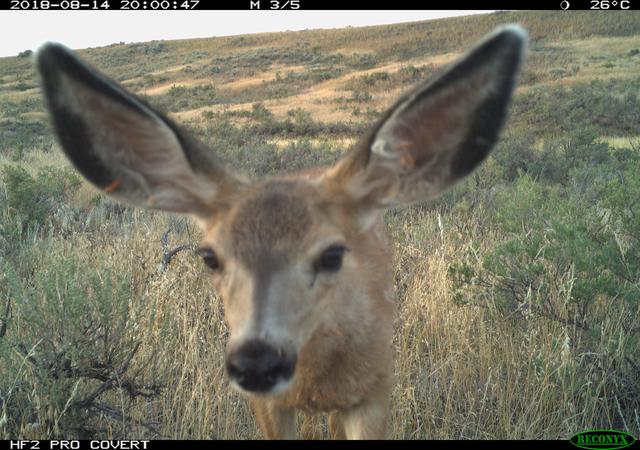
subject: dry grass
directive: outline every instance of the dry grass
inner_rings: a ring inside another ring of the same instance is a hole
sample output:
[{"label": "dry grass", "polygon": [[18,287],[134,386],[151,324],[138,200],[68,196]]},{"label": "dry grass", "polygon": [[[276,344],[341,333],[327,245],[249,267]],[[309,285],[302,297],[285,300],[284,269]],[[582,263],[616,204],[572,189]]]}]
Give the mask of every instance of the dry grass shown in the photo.
[{"label": "dry grass", "polygon": [[[321,145],[330,149],[345,149],[349,148],[356,143],[357,139],[349,137],[332,137],[328,138],[307,138],[306,140],[312,145],[317,146]],[[300,139],[292,138],[277,138],[269,141],[281,148],[297,143]]]},{"label": "dry grass", "polygon": [[[311,113],[315,120],[323,122],[334,122],[347,120],[351,119],[351,109],[344,109],[337,99],[345,95],[345,90],[349,83],[358,77],[383,72],[391,74],[397,73],[401,69],[410,65],[419,66],[430,64],[437,66],[445,65],[455,59],[460,54],[454,53],[411,59],[406,61],[380,65],[372,69],[360,70],[353,70],[343,75],[315,84],[301,93],[283,98],[263,101],[262,103],[279,119],[286,117],[288,111],[304,105],[305,109]],[[275,70],[266,71],[255,76],[243,78],[219,85],[223,88],[239,89],[258,85],[264,81],[274,80],[277,72],[284,74],[288,72],[299,72],[305,67],[301,66],[283,66]],[[210,106],[181,111],[174,115],[181,120],[190,120],[197,119],[206,111],[219,112],[224,110],[233,111],[250,111],[254,102]],[[398,86],[375,95],[372,103],[378,108],[385,108],[394,102],[397,97],[407,90],[407,87]],[[156,88],[144,90],[145,94],[155,94],[167,91],[172,85],[164,85]]]},{"label": "dry grass", "polygon": [[605,142],[612,147],[617,148],[627,148],[631,147],[640,149],[640,134],[635,136],[608,136],[600,138]]}]

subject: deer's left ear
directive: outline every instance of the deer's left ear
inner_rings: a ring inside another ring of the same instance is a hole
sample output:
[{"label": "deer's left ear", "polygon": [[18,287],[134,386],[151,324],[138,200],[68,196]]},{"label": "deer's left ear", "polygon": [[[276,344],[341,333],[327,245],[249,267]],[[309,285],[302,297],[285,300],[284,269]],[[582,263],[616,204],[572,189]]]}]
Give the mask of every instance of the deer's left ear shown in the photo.
[{"label": "deer's left ear", "polygon": [[74,52],[59,44],[49,43],[39,49],[36,60],[46,104],[54,131],[62,148],[75,167],[94,185],[113,197],[137,206],[172,212],[190,214],[205,220],[232,201],[233,194],[246,186],[244,178],[225,168],[211,150],[169,119],[136,96],[80,60]]},{"label": "deer's left ear", "polygon": [[511,25],[495,31],[436,80],[421,87],[400,100],[356,147],[353,151],[326,173],[324,179],[328,188],[348,197],[351,202],[367,209],[391,207],[436,197],[467,175],[486,157],[496,141],[504,120],[525,45],[527,33],[519,26]]}]

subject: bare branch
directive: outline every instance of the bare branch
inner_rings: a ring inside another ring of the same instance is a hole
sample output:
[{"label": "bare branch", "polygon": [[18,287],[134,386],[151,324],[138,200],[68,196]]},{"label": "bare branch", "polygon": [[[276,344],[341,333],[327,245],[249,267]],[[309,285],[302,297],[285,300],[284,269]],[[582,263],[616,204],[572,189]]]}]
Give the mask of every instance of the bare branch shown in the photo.
[{"label": "bare branch", "polygon": [[174,256],[180,252],[186,250],[193,250],[193,245],[189,244],[185,244],[178,246],[171,250],[169,250],[168,242],[169,238],[170,229],[168,229],[162,236],[161,240],[162,244],[163,254],[161,265],[158,269],[158,273],[163,273],[167,268]]},{"label": "bare branch", "polygon": [[163,255],[163,261],[162,259],[163,267],[166,268],[167,267],[171,260],[175,255],[181,251],[185,250],[192,249],[191,245],[184,244],[186,245],[181,245],[168,252]]},{"label": "bare branch", "polygon": [[129,416],[113,408],[105,403],[99,402],[97,403],[93,403],[91,406],[94,410],[104,414],[106,416],[121,423],[125,423],[128,422],[143,427],[156,434],[157,436],[162,437],[162,436],[158,430],[154,425],[157,425],[157,423],[147,423],[136,420]]},{"label": "bare branch", "polygon": [[6,333],[7,329],[7,326],[10,319],[11,306],[11,302],[9,297],[7,297],[4,314],[3,315],[0,319],[0,338],[4,337]]},{"label": "bare branch", "polygon": [[112,389],[115,382],[126,372],[133,357],[137,352],[141,342],[137,342],[133,349],[127,357],[119,369],[96,389],[84,399],[75,402],[76,405],[82,407],[90,407],[100,395],[108,390]]}]

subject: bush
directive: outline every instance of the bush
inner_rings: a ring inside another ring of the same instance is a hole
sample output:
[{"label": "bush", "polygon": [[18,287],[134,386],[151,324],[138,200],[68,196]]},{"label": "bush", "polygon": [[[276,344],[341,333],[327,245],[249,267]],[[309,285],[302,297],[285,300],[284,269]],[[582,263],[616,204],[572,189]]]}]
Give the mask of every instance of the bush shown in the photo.
[{"label": "bush", "polygon": [[[34,276],[25,276],[18,267],[1,258],[0,297],[10,302],[11,317],[7,321],[6,334],[0,337],[0,393],[0,436],[15,438],[91,438],[100,434],[99,418],[110,417],[115,420],[110,426],[123,429],[121,436],[136,422],[124,414],[121,406],[112,407],[111,401],[122,402],[140,396],[151,396],[159,393],[159,386],[141,384],[130,367],[139,345],[137,328],[142,321],[132,304],[132,284],[128,276],[100,262],[92,267],[72,256],[40,253],[31,261],[36,261],[30,269]],[[116,390],[121,394],[110,398],[109,393]]]},{"label": "bush", "polygon": [[67,200],[68,195],[72,192],[81,184],[81,180],[71,168],[60,169],[48,166],[39,170],[35,178],[28,173],[25,169],[19,166],[5,165],[2,171],[2,179],[5,185],[7,201],[10,215],[19,217],[23,222],[25,226],[40,226],[51,222],[53,212]]},{"label": "bush", "polygon": [[[498,188],[489,210],[482,213],[488,214],[502,239],[483,255],[471,247],[467,254],[453,263],[449,270],[454,301],[459,305],[472,305],[496,311],[503,317],[525,328],[540,320],[556,322],[566,327],[568,338],[576,347],[575,354],[591,354],[594,358],[574,361],[589,374],[599,373],[597,382],[617,390],[618,402],[637,408],[637,395],[634,390],[620,391],[616,386],[633,384],[636,376],[634,365],[639,356],[640,329],[635,324],[635,318],[640,312],[640,221],[640,161],[636,159],[619,174],[610,176],[607,165],[573,170],[566,188],[537,182],[527,175],[521,177],[511,186]],[[588,195],[571,187],[582,185],[575,179],[585,176],[584,170],[587,174],[601,173],[600,177],[590,179]],[[614,411],[616,407],[612,401],[607,407]]]},{"label": "bush", "polygon": [[44,111],[44,106],[41,97],[28,97],[21,100],[14,101],[6,100],[2,100],[0,103],[0,109],[5,117],[13,117],[31,112],[40,112]]},{"label": "bush", "polygon": [[[485,295],[495,295],[498,303],[514,311],[527,302],[527,308],[541,308],[540,312],[552,318],[563,318],[582,327],[592,327],[589,323],[590,305],[605,298],[636,306],[640,295],[640,287],[633,280],[640,278],[640,219],[636,213],[640,210],[640,163],[636,162],[626,167],[621,175],[608,176],[607,166],[599,166],[596,171],[586,169],[572,171],[571,186],[580,188],[574,191],[536,182],[529,176],[521,176],[513,186],[500,188],[493,201],[495,210],[490,216],[507,238],[484,258],[478,272],[467,267],[460,273],[472,291],[467,298],[458,290],[458,299],[479,299],[476,295],[480,291]],[[550,309],[549,296],[568,288],[561,286],[569,273],[571,288],[562,307],[572,309],[571,313],[564,314]],[[589,194],[585,193],[578,180],[584,177],[584,170],[590,175]],[[599,178],[593,177],[595,171],[602,174]]]},{"label": "bush", "polygon": [[554,86],[541,85],[532,87],[525,93],[516,95],[510,115],[526,125],[527,131],[545,135],[551,132],[569,132],[577,127],[594,127],[600,133],[612,135],[625,135],[637,133],[637,118],[640,114],[640,98],[638,91],[640,84],[636,79],[613,79],[604,81],[596,79],[589,82],[577,82],[567,86],[562,85]]},{"label": "bush", "polygon": [[164,94],[152,96],[148,99],[151,104],[163,111],[172,112],[198,108],[204,106],[209,106],[221,103],[226,103],[227,101],[212,84],[188,88],[178,85],[174,85]]},{"label": "bush", "polygon": [[502,180],[511,182],[518,178],[521,173],[529,173],[536,158],[534,151],[534,138],[529,135],[517,135],[513,136],[508,136],[503,139],[492,153],[491,156],[497,167],[497,172],[490,175],[495,176]]},{"label": "bush", "polygon": [[28,150],[34,148],[48,148],[52,146],[54,141],[45,122],[18,121],[10,120],[0,122],[0,152],[9,154],[15,160],[21,159]]},{"label": "bush", "polygon": [[315,146],[307,140],[303,139],[289,144],[282,150],[280,155],[282,168],[286,172],[293,172],[313,167],[328,166],[336,162],[342,153],[336,151],[332,151],[326,146],[321,145]]},{"label": "bush", "polygon": [[579,168],[596,166],[612,160],[612,148],[605,142],[601,141],[599,135],[594,127],[577,127],[560,138],[540,140],[538,144],[534,135],[528,134],[511,134],[502,138],[489,158],[489,162],[481,167],[479,172],[483,177],[507,182],[512,182],[516,180],[523,174],[527,174],[536,179],[565,185],[569,182],[571,171]]}]

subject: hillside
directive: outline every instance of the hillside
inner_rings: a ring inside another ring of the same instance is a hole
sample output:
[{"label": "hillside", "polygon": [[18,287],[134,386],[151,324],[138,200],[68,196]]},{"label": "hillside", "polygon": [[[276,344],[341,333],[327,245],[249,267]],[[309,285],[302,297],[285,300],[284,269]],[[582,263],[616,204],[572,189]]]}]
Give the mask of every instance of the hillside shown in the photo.
[{"label": "hillside", "polygon": [[[536,99],[539,88],[547,95],[568,95],[571,90],[583,88],[595,80],[602,84],[591,104],[600,104],[611,88],[622,91],[637,89],[640,41],[637,12],[611,12],[601,16],[585,12],[562,13],[550,12],[533,13],[515,12],[455,18],[395,25],[324,31],[307,31],[134,44],[114,44],[107,47],[79,51],[82,57],[130,89],[181,120],[200,124],[210,120],[211,113],[224,113],[235,122],[241,122],[256,103],[260,102],[281,120],[301,108],[317,122],[366,122],[390,104],[399,94],[435,73],[497,24],[520,22],[529,30],[532,43],[519,90],[521,97]],[[30,58],[0,58],[0,133],[3,149],[16,142],[28,143],[31,138],[47,136],[41,101]],[[519,111],[515,120],[525,126],[535,121],[534,113],[528,107]],[[617,128],[615,123],[608,124],[612,134],[629,131],[636,124],[632,116]],[[588,117],[592,113],[585,108],[574,113]],[[567,124],[560,122],[555,131],[565,131]]]},{"label": "hillside", "polygon": [[[79,50],[80,56],[194,132],[230,165],[251,175],[261,176],[334,162],[401,93],[434,76],[496,25],[519,22],[530,32],[530,45],[506,127],[496,151],[470,179],[439,200],[385,214],[396,247],[396,287],[399,299],[396,326],[397,386],[393,394],[391,438],[564,439],[587,428],[614,428],[640,435],[640,383],[640,148],[640,13],[636,12],[506,12],[385,26],[260,34],[127,44]],[[79,177],[62,154],[50,133],[31,57],[0,58],[0,364],[0,438],[144,437],[159,438],[255,438],[259,435],[248,406],[226,383],[223,360],[226,333],[220,300],[208,284],[200,261],[192,251],[178,252],[169,265],[160,263],[172,248],[199,243],[194,224],[183,218],[134,209],[111,201]],[[326,422],[316,419],[305,426],[306,436],[326,437]]]}]

